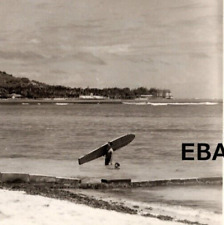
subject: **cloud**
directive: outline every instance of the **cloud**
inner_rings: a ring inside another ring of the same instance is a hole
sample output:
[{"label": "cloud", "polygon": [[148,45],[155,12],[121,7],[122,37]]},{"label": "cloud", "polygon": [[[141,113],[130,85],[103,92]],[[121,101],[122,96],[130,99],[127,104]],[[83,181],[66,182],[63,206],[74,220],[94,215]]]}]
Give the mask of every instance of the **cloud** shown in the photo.
[{"label": "cloud", "polygon": [[34,38],[30,40],[29,39],[29,43],[34,44],[39,44],[41,41],[38,39]]},{"label": "cloud", "polygon": [[49,71],[52,72],[54,74],[67,74],[67,72],[59,69],[57,69]]},{"label": "cloud", "polygon": [[78,53],[71,56],[71,58],[75,59],[76,60],[82,61],[87,63],[100,65],[104,65],[106,64],[105,61],[104,61],[98,57],[93,55],[94,54],[83,52],[78,52]]},{"label": "cloud", "polygon": [[25,52],[19,51],[0,51],[0,58],[5,59],[15,60],[13,59],[22,60],[40,60],[45,58],[45,57],[41,55],[31,51],[23,51]]},{"label": "cloud", "polygon": [[[0,42],[1,46],[0,53],[0,64],[3,69],[16,75],[20,72],[26,72],[29,78],[51,83],[79,86],[128,86],[132,87],[144,85],[151,86],[164,86],[177,90],[175,81],[181,79],[184,84],[176,94],[180,96],[194,96],[193,92],[183,92],[184,86],[193,86],[197,88],[198,84],[192,82],[193,78],[203,79],[208,81],[204,88],[209,87],[215,76],[220,77],[222,48],[222,12],[221,1],[201,0],[171,0],[167,1],[161,0],[154,1],[142,0],[107,1],[95,0],[89,1],[85,0],[81,1],[42,0],[34,1],[21,0],[21,4],[11,4],[5,1],[0,9],[1,25]],[[214,94],[205,90],[202,95],[210,97]],[[213,89],[222,83],[218,82],[216,86],[214,82]]]},{"label": "cloud", "polygon": [[83,47],[82,49],[85,51],[90,52],[94,54],[125,54],[130,52],[130,48],[129,45],[125,44],[118,44],[116,45],[111,45],[99,46]]},{"label": "cloud", "polygon": [[193,3],[185,4],[177,6],[169,7],[171,9],[178,10],[182,9],[184,10],[191,9],[189,10],[196,9],[200,8],[198,9],[206,7],[204,4],[197,2]]},{"label": "cloud", "polygon": [[198,58],[199,60],[199,58],[203,59],[210,58],[208,54],[204,53],[190,53],[189,56],[191,57]]},{"label": "cloud", "polygon": [[133,63],[146,63],[151,64],[155,61],[150,57],[150,55],[143,54],[141,55],[130,55],[125,57],[126,59],[127,60]]}]

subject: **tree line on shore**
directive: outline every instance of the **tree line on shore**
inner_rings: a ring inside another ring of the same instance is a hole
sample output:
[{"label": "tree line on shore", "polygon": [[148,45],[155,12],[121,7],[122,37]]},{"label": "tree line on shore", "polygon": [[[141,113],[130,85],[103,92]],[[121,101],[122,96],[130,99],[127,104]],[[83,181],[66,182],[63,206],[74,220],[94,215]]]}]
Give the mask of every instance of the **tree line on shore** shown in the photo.
[{"label": "tree line on shore", "polygon": [[0,72],[0,98],[8,98],[12,97],[12,95],[21,97],[22,98],[29,98],[33,99],[42,98],[77,98],[82,95],[88,95],[101,96],[112,99],[134,99],[139,97],[143,95],[150,95],[153,97],[164,97],[164,93],[170,93],[170,90],[163,90],[155,88],[151,88],[149,89],[144,87],[140,87],[135,89],[131,89],[127,87],[125,88],[116,88],[118,87],[100,89],[96,88],[75,88],[67,87],[59,85],[50,85],[33,80],[31,81],[27,78],[23,78],[15,77],[5,72]]}]

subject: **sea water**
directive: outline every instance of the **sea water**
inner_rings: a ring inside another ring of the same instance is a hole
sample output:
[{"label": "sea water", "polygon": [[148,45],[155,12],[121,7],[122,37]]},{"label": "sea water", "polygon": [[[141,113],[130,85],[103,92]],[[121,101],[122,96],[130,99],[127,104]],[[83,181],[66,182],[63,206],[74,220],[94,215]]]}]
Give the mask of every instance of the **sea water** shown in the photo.
[{"label": "sea water", "polygon": [[[110,202],[116,202],[124,206],[137,210],[137,213],[141,215],[146,215],[168,218],[173,221],[184,221],[189,224],[202,224],[217,225],[222,224],[222,205],[221,200],[222,194],[222,189],[221,185],[188,185],[182,186],[165,186],[145,188],[134,188],[130,189],[120,188],[97,190],[78,190],[79,193],[83,195],[89,195],[94,198]],[[74,189],[69,191],[74,192]]]},{"label": "sea water", "polygon": [[[26,172],[45,173],[53,175],[97,178],[108,177],[126,177],[135,180],[145,180],[158,179],[200,177],[221,176],[222,172],[221,159],[202,161],[197,161],[196,148],[197,143],[208,143],[214,154],[217,143],[222,142],[222,104],[212,105],[208,104],[182,105],[137,105],[115,104],[73,104],[63,105],[49,104],[21,105],[0,105],[0,170]],[[103,157],[80,166],[77,159],[81,156],[111,140],[128,133],[132,133],[136,136],[132,143],[114,153],[113,161],[121,164],[121,170],[105,169]],[[182,161],[182,143],[195,143],[195,154],[188,153],[195,156],[195,161]]]},{"label": "sea water", "polygon": [[[197,160],[196,150],[197,143],[208,143],[213,154],[218,143],[222,142],[222,103],[217,104],[206,102],[197,104],[190,102],[169,104],[53,104],[18,104],[14,105],[0,104],[0,172],[18,172],[61,176],[66,177],[78,177],[84,180],[99,180],[103,178],[130,178],[135,181],[143,181],[159,179],[205,177],[222,176],[222,159],[202,161]],[[104,168],[104,157],[82,165],[78,165],[78,158],[111,140],[128,133],[132,133],[136,135],[135,139],[127,146],[115,152],[112,161],[121,163],[121,169]],[[195,143],[195,161],[182,161],[182,143]],[[149,195],[147,191],[141,191],[141,199],[144,194]],[[221,199],[217,207],[221,208]],[[132,196],[138,196],[135,192]],[[149,196],[152,196],[152,189]],[[216,206],[214,210],[218,211]]]}]

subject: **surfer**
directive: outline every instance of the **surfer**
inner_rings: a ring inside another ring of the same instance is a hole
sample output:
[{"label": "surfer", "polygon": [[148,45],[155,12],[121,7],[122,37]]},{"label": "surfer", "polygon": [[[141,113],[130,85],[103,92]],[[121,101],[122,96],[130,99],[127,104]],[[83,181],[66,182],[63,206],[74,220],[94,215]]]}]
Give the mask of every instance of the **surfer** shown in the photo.
[{"label": "surfer", "polygon": [[112,158],[113,152],[112,143],[110,142],[108,142],[108,148],[107,152],[105,156],[105,165],[110,165],[108,164],[112,165]]},{"label": "surfer", "polygon": [[[131,142],[135,137],[135,135],[133,134],[127,134],[105,144],[98,148],[79,158],[78,157],[78,161],[79,165],[83,164],[98,158],[102,156],[105,156],[105,165],[113,164],[112,163],[112,156],[114,151],[119,149],[125,146]],[[118,169],[120,168],[120,164],[119,163],[115,163],[114,165],[116,169]]]},{"label": "surfer", "polygon": [[[108,142],[108,148],[107,152],[105,156],[105,165],[112,165],[112,159],[113,153],[114,151],[112,146],[112,142]],[[120,169],[120,165],[117,161],[115,164],[115,169]]]}]

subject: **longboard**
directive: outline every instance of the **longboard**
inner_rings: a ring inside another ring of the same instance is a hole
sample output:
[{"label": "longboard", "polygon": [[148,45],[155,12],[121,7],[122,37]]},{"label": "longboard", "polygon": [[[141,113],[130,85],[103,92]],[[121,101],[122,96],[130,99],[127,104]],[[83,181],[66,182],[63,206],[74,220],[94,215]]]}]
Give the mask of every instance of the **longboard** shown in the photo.
[{"label": "longboard", "polygon": [[[78,159],[79,165],[83,164],[90,161],[105,155],[107,152],[109,148],[108,142],[100,147],[94,150],[83,156]],[[135,135],[133,134],[128,134],[123,136],[122,136],[111,141],[110,142],[114,151],[119,149],[125,146],[131,142],[135,137]]]}]

